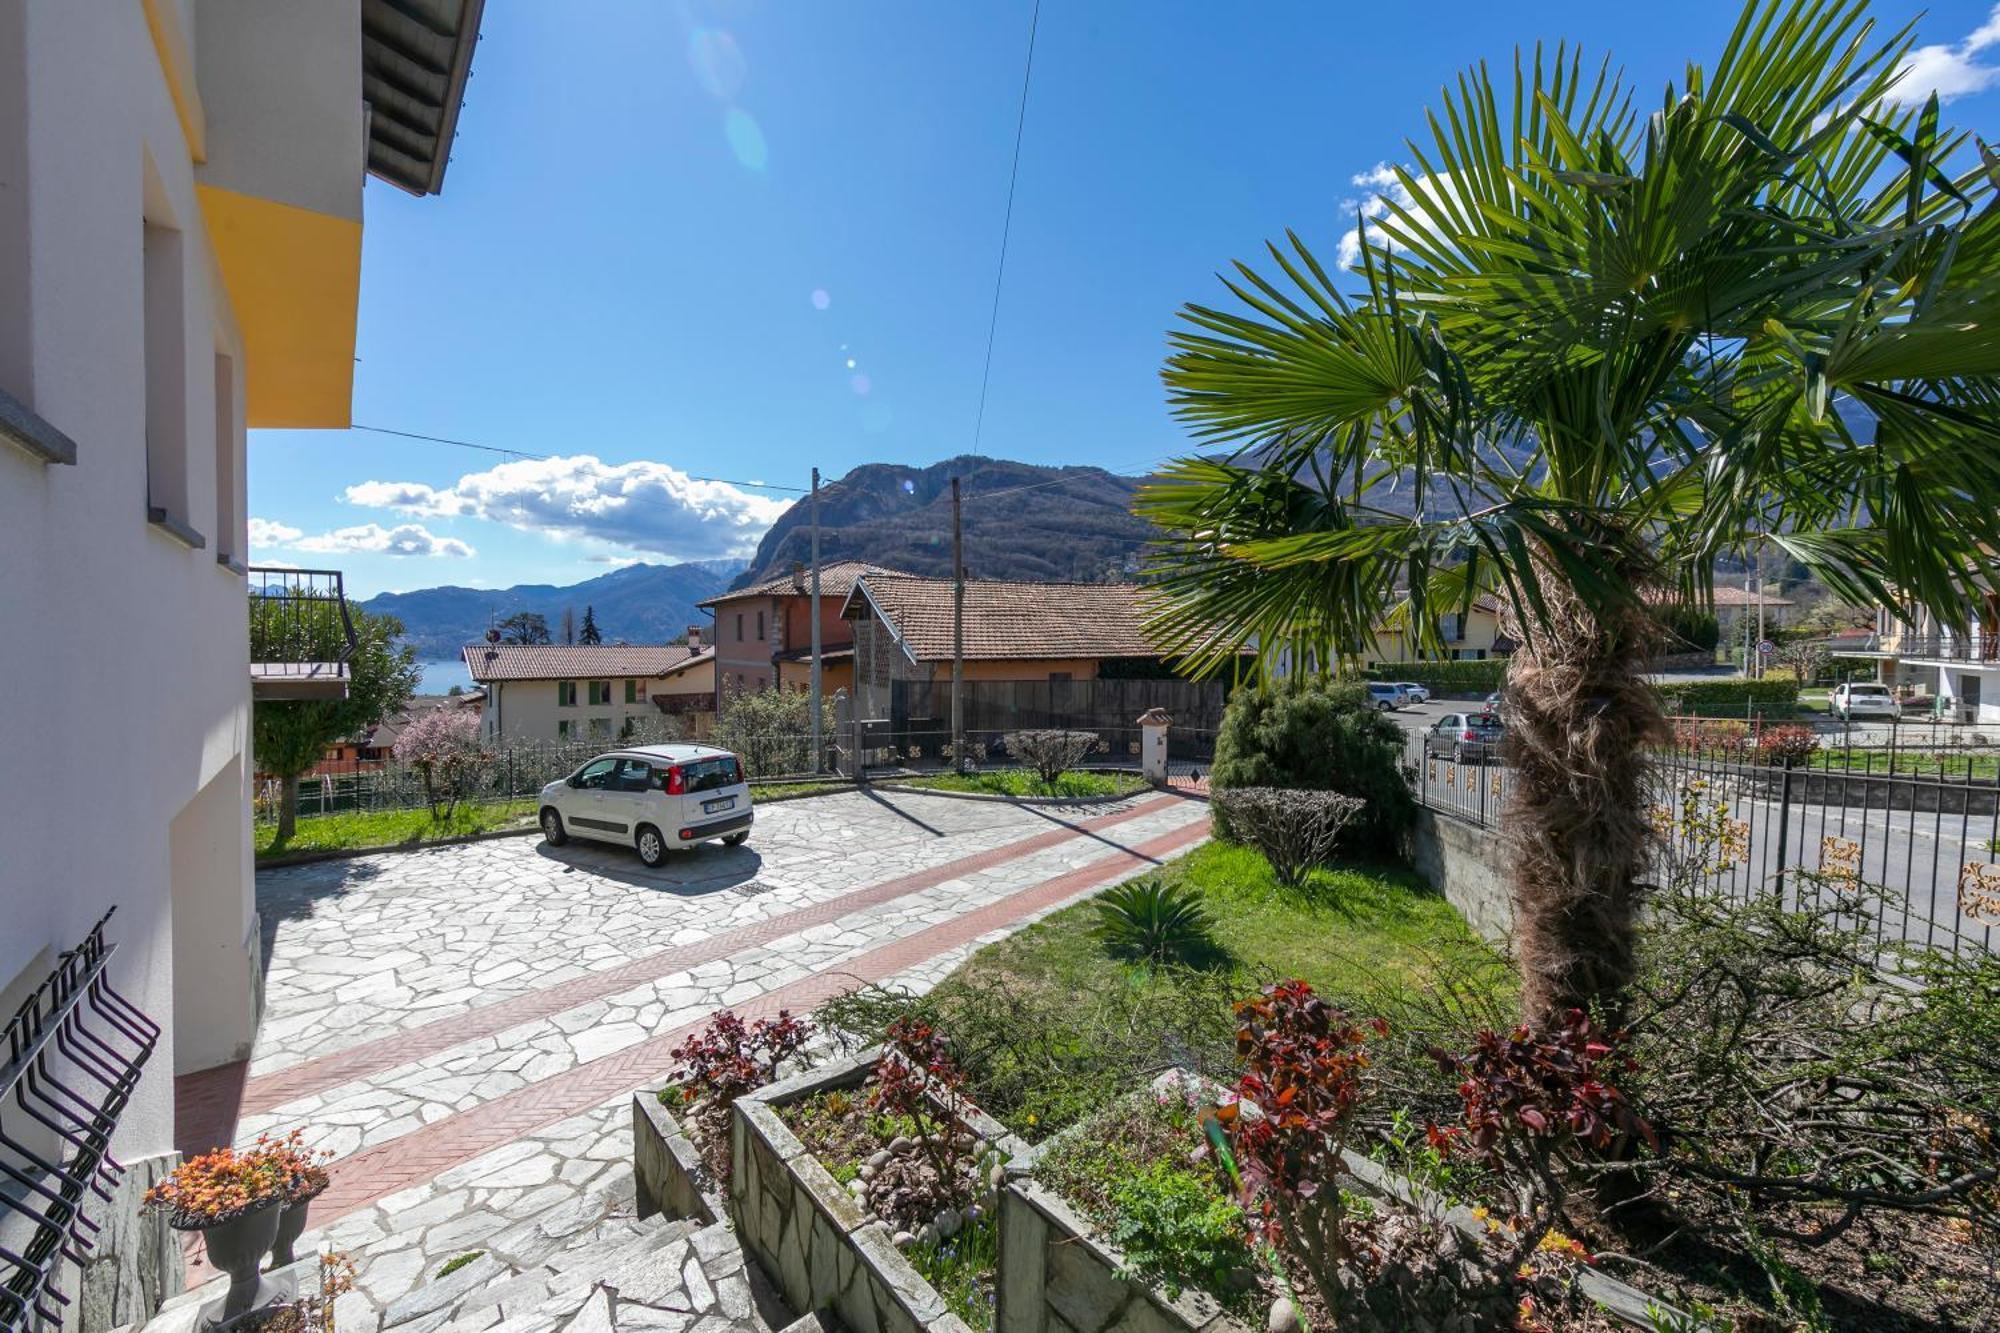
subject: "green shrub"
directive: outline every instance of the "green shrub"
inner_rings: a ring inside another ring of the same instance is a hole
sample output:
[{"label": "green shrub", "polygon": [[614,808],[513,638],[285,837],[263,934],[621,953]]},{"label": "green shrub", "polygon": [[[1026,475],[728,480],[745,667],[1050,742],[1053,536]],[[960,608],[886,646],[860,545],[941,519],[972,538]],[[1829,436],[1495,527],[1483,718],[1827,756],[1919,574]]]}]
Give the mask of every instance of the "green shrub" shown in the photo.
[{"label": "green shrub", "polygon": [[1662,689],[1663,702],[1670,715],[1685,716],[1742,718],[1752,713],[1767,717],[1789,717],[1797,711],[1800,684],[1795,680],[1720,679],[1711,681],[1676,682]]},{"label": "green shrub", "polygon": [[1161,1284],[1170,1298],[1178,1298],[1185,1285],[1212,1291],[1227,1291],[1231,1272],[1250,1262],[1242,1211],[1197,1174],[1171,1161],[1155,1161],[1143,1174],[1123,1180],[1113,1187],[1112,1198],[1117,1214],[1110,1233],[1138,1277]]},{"label": "green shrub", "polygon": [[[811,738],[811,706],[807,692],[794,690],[752,690],[728,692],[724,697],[714,732],[708,743],[738,754],[750,778],[814,772]],[[831,700],[822,700],[822,744],[831,747],[836,736]]]},{"label": "green shrub", "polygon": [[1407,681],[1421,685],[1437,696],[1457,695],[1482,697],[1500,689],[1504,682],[1507,666],[1506,658],[1383,664],[1372,667],[1365,673],[1368,679],[1379,681]]},{"label": "green shrub", "polygon": [[[1395,855],[1403,832],[1413,823],[1415,806],[1401,769],[1406,740],[1400,725],[1375,708],[1363,684],[1290,679],[1260,688],[1239,690],[1230,700],[1217,736],[1210,780],[1215,789],[1254,787],[1329,790],[1362,799],[1367,805],[1343,831],[1339,845],[1344,852]],[[1225,818],[1217,816],[1217,833],[1231,835]]]},{"label": "green shrub", "polygon": [[1098,921],[1094,931],[1114,953],[1154,962],[1189,961],[1214,951],[1210,934],[1213,924],[1198,889],[1186,884],[1148,876],[1114,886],[1097,899]]}]

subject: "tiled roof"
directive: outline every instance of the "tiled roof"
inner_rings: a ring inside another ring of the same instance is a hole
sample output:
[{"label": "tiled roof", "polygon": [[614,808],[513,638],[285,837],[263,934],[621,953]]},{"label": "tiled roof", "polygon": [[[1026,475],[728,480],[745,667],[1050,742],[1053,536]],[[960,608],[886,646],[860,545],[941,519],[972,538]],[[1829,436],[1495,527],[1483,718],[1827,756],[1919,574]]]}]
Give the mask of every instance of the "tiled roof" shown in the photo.
[{"label": "tiled roof", "polygon": [[[1138,657],[1158,655],[1158,649],[1143,635],[1139,585],[1121,584],[969,580],[966,585],[964,621],[965,656],[968,660]],[[949,660],[953,655],[953,585],[950,580],[891,574],[870,574],[861,579],[846,609],[851,615],[864,594],[876,606],[917,661]]]},{"label": "tiled roof", "polygon": [[[851,591],[856,579],[864,575],[897,573],[891,570],[862,561],[845,560],[822,564],[820,571],[821,598],[845,598]],[[737,590],[727,592],[696,604],[705,608],[736,599],[795,594],[793,574],[786,574]],[[804,574],[806,593],[810,591],[810,570]]]},{"label": "tiled roof", "polygon": [[688,662],[695,654],[686,644],[652,645],[473,644],[463,648],[464,658],[475,682],[657,676]]}]

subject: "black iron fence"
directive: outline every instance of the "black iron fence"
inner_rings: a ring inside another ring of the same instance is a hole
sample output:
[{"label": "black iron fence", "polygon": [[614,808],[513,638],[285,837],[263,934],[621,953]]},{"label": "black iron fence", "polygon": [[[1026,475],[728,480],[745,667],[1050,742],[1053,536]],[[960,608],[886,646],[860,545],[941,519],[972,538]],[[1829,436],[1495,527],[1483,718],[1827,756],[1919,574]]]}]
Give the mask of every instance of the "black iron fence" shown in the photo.
[{"label": "black iron fence", "polygon": [[[1968,732],[1910,761],[1911,750],[1855,743],[1852,733],[1833,746],[1821,735],[1816,749],[1793,736],[1721,732],[1710,722],[1680,721],[1674,741],[1650,756],[1651,812],[1657,833],[1658,876],[1696,881],[1713,891],[1741,899],[1772,892],[1793,905],[1831,903],[1872,927],[1878,940],[1906,942],[1953,952],[2000,947],[2000,786],[1988,751]],[[1513,778],[1503,747],[1469,747],[1429,731],[1411,736],[1404,770],[1421,805],[1484,826],[1505,827]]]}]

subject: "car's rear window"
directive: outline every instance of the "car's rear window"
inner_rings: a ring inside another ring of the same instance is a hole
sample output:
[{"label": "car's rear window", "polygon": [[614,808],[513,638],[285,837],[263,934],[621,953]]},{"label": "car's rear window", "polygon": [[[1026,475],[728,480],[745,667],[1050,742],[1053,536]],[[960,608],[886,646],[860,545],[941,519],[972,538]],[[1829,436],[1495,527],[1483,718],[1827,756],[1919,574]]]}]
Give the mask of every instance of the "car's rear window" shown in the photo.
[{"label": "car's rear window", "polygon": [[1468,715],[1468,724],[1475,729],[1497,731],[1501,729],[1501,725],[1497,719],[1489,715],[1479,714],[1477,715]]},{"label": "car's rear window", "polygon": [[1889,692],[1886,686],[1878,685],[1858,685],[1850,687],[1850,693],[1854,695],[1863,695],[1879,697],[1887,697]]},{"label": "car's rear window", "polygon": [[710,790],[732,785],[737,781],[737,761],[731,756],[713,757],[681,763],[686,791],[692,793]]}]

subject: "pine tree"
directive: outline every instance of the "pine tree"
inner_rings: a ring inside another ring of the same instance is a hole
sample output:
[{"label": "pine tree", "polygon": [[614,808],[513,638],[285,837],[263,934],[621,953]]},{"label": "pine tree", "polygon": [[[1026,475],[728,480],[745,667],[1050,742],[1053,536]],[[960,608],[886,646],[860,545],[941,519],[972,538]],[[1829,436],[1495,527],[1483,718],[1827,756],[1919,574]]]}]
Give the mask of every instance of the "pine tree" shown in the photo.
[{"label": "pine tree", "polygon": [[602,636],[594,618],[594,609],[587,604],[577,642],[586,645],[597,645],[602,643]]}]

